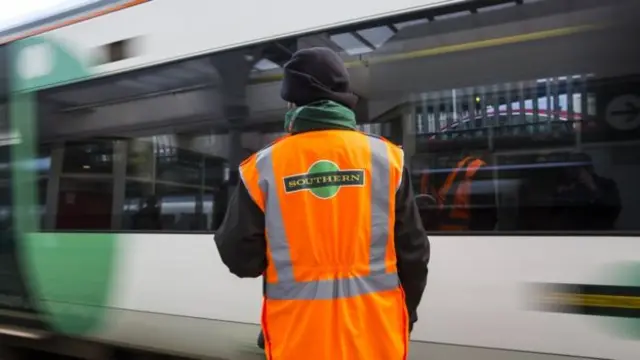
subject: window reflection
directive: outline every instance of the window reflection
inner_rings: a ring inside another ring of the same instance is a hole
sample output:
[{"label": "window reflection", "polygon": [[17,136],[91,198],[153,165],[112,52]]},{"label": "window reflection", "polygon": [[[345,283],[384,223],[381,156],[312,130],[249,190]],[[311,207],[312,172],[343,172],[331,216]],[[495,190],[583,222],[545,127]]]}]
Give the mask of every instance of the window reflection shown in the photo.
[{"label": "window reflection", "polygon": [[210,155],[198,147],[210,140],[205,136],[180,136],[181,145],[176,136],[164,135],[149,138],[133,139],[127,143],[127,178],[123,208],[123,229],[138,230],[165,230],[186,231],[211,230],[213,226],[214,202],[214,194],[221,192],[226,181],[225,174],[226,161],[222,158]]},{"label": "window reflection", "polygon": [[[366,93],[369,121],[377,125],[388,119],[394,119],[385,136],[403,145],[424,225],[431,231],[603,231],[636,229],[633,218],[638,196],[629,178],[635,177],[640,165],[637,158],[628,156],[638,145],[638,125],[615,125],[607,108],[618,97],[633,93],[634,99],[640,99],[637,62],[640,50],[629,35],[638,29],[631,21],[599,31],[584,33],[580,31],[556,37],[552,32],[587,24],[594,25],[597,19],[586,15],[592,5],[572,6],[559,10],[566,2],[539,1],[519,5],[514,2],[479,8],[456,6],[412,19],[407,18],[390,26],[395,32],[375,45],[362,34],[375,34],[381,26],[354,28],[328,36],[350,65],[353,82],[367,86],[355,89]],[[565,11],[574,15],[576,21],[564,19],[554,24],[533,26],[544,40],[533,42],[525,39],[535,30],[526,26],[520,16],[527,11],[554,14]],[[606,17],[624,12],[624,6],[597,6],[596,12]],[[628,44],[630,52],[609,43],[610,38]],[[627,121],[634,122],[638,112],[627,108]]]},{"label": "window reflection", "polygon": [[41,142],[49,147],[47,170],[41,174],[41,205],[47,229],[189,232],[215,230],[223,220],[229,197],[238,182],[237,166],[243,159],[283,135],[283,118],[288,106],[279,97],[282,66],[297,49],[324,45],[338,52],[348,65],[353,89],[360,99],[356,112],[359,130],[381,135],[402,146],[425,227],[434,232],[486,231],[501,232],[639,230],[635,216],[640,198],[635,184],[640,176],[638,152],[640,129],[640,51],[633,36],[640,29],[631,15],[640,10],[634,2],[577,2],[557,0],[495,3],[465,2],[247,47],[40,92]]},{"label": "window reflection", "polygon": [[110,174],[113,170],[113,140],[104,140],[96,139],[89,142],[69,142],[65,144],[65,148],[63,166],[63,172],[67,174]]}]

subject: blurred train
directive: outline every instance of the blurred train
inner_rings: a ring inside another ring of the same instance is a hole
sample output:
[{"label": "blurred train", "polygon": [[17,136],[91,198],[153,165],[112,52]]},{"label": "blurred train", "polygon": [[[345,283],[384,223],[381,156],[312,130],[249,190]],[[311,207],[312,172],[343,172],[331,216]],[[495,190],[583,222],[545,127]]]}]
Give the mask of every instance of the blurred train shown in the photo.
[{"label": "blurred train", "polygon": [[[356,111],[361,130],[381,135],[403,146],[432,246],[429,281],[412,336],[410,359],[599,359],[636,360],[640,351],[640,189],[640,48],[636,38],[640,5],[636,0],[477,0],[325,1],[309,15],[291,0],[217,2],[202,0],[183,2],[166,0],[136,1],[97,0],[1,33],[0,65],[0,352],[18,343],[43,348],[63,340],[107,348],[140,349],[195,358],[258,359],[264,356],[256,346],[262,291],[260,279],[242,281],[231,276],[217,255],[212,235],[224,218],[228,196],[238,182],[237,165],[243,158],[283,134],[284,103],[279,97],[281,67],[297,49],[323,45],[337,51],[348,65],[354,92],[361,98]],[[483,159],[480,202],[468,205],[492,216],[465,231],[440,231],[428,190],[420,186],[425,175],[440,183],[466,155]]]}]

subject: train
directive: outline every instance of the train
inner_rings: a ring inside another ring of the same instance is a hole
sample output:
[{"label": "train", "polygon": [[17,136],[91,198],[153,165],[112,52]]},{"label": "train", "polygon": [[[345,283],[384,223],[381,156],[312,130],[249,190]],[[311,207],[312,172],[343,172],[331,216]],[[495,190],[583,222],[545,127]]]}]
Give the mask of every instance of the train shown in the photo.
[{"label": "train", "polygon": [[[402,146],[432,250],[428,283],[412,333],[409,359],[591,359],[636,360],[640,351],[640,196],[640,47],[637,42],[639,3],[634,0],[383,0],[325,1],[312,8],[290,0],[216,2],[205,0],[182,2],[167,0],[134,1],[96,0],[0,33],[0,351],[19,356],[19,347],[46,348],[67,340],[97,359],[97,351],[146,351],[198,359],[262,359],[265,354],[256,346],[261,312],[262,279],[236,279],[219,259],[214,238],[239,177],[237,167],[243,159],[284,134],[283,116],[288,105],[278,97],[283,64],[299,49],[318,46],[333,48],[345,61],[358,102],[356,113],[360,130],[380,135]],[[428,189],[421,188],[422,177],[451,173],[464,155],[483,158],[483,204],[470,204],[492,213],[493,219],[464,231],[439,231]]]}]

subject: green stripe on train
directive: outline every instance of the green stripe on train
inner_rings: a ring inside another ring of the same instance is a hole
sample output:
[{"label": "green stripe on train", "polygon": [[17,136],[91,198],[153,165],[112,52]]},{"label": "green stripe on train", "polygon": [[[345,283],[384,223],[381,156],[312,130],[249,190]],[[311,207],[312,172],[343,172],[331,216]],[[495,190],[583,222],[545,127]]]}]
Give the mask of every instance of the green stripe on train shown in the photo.
[{"label": "green stripe on train", "polygon": [[15,209],[14,216],[19,242],[18,251],[23,263],[29,289],[38,309],[53,329],[71,335],[84,335],[99,329],[104,323],[115,267],[117,234],[67,233],[39,233],[39,218],[37,210],[37,170],[16,165],[35,157],[37,145],[37,105],[36,90],[83,78],[89,74],[89,69],[72,53],[59,44],[44,37],[32,37],[11,44],[12,79],[10,103],[10,115],[12,128],[17,131],[21,140],[12,152],[13,174],[13,188]]}]

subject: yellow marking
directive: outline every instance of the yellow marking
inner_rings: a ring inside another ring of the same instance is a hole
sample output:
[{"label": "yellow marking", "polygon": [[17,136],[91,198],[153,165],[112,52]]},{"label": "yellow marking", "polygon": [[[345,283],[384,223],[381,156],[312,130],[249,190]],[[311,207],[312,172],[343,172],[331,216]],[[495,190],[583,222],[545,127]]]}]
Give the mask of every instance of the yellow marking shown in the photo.
[{"label": "yellow marking", "polygon": [[542,302],[558,305],[585,306],[586,307],[602,307],[628,309],[640,309],[640,296],[627,296],[605,295],[572,294],[566,293],[551,293],[542,298]]}]

